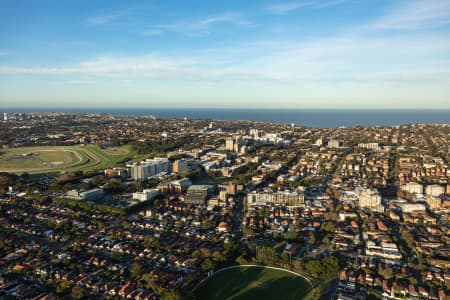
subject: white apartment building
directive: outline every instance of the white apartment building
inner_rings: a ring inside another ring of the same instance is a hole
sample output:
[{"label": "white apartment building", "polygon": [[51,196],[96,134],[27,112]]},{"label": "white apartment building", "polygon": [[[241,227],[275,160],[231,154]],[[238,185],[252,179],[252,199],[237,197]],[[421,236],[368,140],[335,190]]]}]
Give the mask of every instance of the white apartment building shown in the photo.
[{"label": "white apartment building", "polygon": [[304,206],[304,194],[299,192],[281,191],[276,192],[254,192],[247,194],[247,203],[250,205],[263,205],[270,204],[277,204],[289,206]]},{"label": "white apartment building", "polygon": [[380,211],[382,212],[384,210],[382,205],[381,204],[381,197],[377,190],[373,189],[369,189],[360,187],[356,187],[358,188],[355,188],[355,192],[358,198],[358,202],[360,207],[367,208],[369,208],[376,211]]},{"label": "white apartment building", "polygon": [[339,140],[331,139],[333,140],[329,140],[327,144],[327,147],[330,148],[339,148],[341,144]]},{"label": "white apartment building", "polygon": [[171,163],[168,159],[164,158],[156,158],[152,159],[148,159],[139,163],[135,164],[131,167],[131,177],[135,180],[146,180],[151,177],[159,173],[164,172],[169,173],[171,170]]},{"label": "white apartment building", "polygon": [[377,143],[359,143],[358,146],[360,148],[362,148],[374,150],[379,150],[379,144]]},{"label": "white apartment building", "polygon": [[143,192],[139,192],[133,193],[133,200],[144,201],[150,200],[157,196],[160,192],[159,189],[144,189]]},{"label": "white apartment building", "polygon": [[402,187],[402,191],[403,190],[412,194],[423,194],[423,185],[415,182],[410,182],[406,184]]},{"label": "white apartment building", "polygon": [[384,257],[382,258],[398,260],[402,258],[401,252],[399,250],[396,244],[392,243],[388,243],[382,242],[381,245],[377,245],[372,241],[368,241],[366,245],[366,255],[373,256]]},{"label": "white apartment building", "polygon": [[417,203],[413,203],[405,202],[406,203],[402,203],[398,204],[403,214],[404,213],[410,213],[414,211],[426,211],[426,208],[424,204]]},{"label": "white apartment building", "polygon": [[426,186],[425,191],[425,193],[427,196],[438,197],[445,193],[445,191],[444,187],[436,184],[432,185],[430,185]]}]

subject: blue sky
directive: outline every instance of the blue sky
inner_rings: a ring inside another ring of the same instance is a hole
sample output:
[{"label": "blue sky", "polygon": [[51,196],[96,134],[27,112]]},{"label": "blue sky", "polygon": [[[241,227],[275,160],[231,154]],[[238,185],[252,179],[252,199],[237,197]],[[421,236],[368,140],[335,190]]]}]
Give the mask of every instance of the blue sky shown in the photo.
[{"label": "blue sky", "polygon": [[450,108],[450,0],[401,1],[367,0],[208,1],[132,1],[92,0],[86,1],[0,0],[0,108],[87,107],[203,107],[275,108]]}]

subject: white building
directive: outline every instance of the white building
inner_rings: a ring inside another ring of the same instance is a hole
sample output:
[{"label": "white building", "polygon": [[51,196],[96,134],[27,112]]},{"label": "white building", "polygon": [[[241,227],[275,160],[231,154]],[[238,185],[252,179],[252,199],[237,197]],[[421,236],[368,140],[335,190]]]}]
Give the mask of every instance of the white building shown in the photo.
[{"label": "white building", "polygon": [[165,194],[170,193],[181,193],[187,190],[188,187],[192,185],[192,182],[187,178],[182,178],[182,179],[170,181],[165,183],[162,183],[158,184],[158,188],[161,192]]},{"label": "white building", "polygon": [[232,138],[227,138],[225,144],[225,146],[226,150],[231,151],[235,150],[234,149],[234,139]]},{"label": "white building", "polygon": [[156,158],[152,159],[148,159],[139,163],[135,164],[131,167],[131,177],[135,180],[146,180],[151,177],[157,174],[164,172],[169,173],[171,170],[171,163],[168,159],[164,158]]},{"label": "white building", "polygon": [[87,191],[73,190],[67,192],[66,196],[73,199],[86,201],[95,200],[103,197],[104,195],[103,189],[95,188],[94,189],[86,190]]},{"label": "white building", "polygon": [[404,203],[399,203],[398,205],[403,213],[410,213],[414,211],[426,211],[426,208],[424,204],[416,203],[412,203],[406,202]]},{"label": "white building", "polygon": [[259,138],[262,134],[262,132],[260,130],[256,129],[252,128],[254,129],[250,129],[249,134],[251,136],[254,138]]},{"label": "white building", "polygon": [[159,189],[144,189],[143,192],[139,192],[133,193],[133,200],[144,201],[150,200],[156,197],[160,193]]},{"label": "white building", "polygon": [[373,256],[383,257],[384,258],[397,260],[402,258],[401,252],[399,250],[396,244],[392,243],[388,243],[382,242],[381,245],[377,245],[372,241],[368,241],[366,244],[366,255]]},{"label": "white building", "polygon": [[379,150],[379,144],[377,143],[359,143],[358,146],[360,148],[362,148],[374,150]]},{"label": "white building", "polygon": [[406,184],[402,187],[402,191],[403,190],[412,194],[423,194],[423,185],[415,182],[410,182]]},{"label": "white building", "polygon": [[426,195],[429,196],[435,197],[439,197],[446,192],[443,186],[438,185],[434,184],[436,185],[430,185],[426,186],[425,191]]},{"label": "white building", "polygon": [[322,138],[318,138],[320,139],[317,139],[315,143],[314,144],[314,145],[319,146],[319,147],[323,145],[324,142]]},{"label": "white building", "polygon": [[332,139],[328,141],[327,146],[329,148],[339,148],[341,144],[339,140]]},{"label": "white building", "polygon": [[380,211],[382,212],[384,210],[382,205],[381,204],[381,197],[377,190],[359,187],[355,189],[355,192],[358,198],[359,206],[365,208],[369,208],[376,211]]},{"label": "white building", "polygon": [[277,192],[264,192],[262,193],[254,192],[247,194],[247,203],[250,205],[259,205],[274,204],[278,204],[290,206],[304,206],[304,194],[300,192],[279,191]]}]

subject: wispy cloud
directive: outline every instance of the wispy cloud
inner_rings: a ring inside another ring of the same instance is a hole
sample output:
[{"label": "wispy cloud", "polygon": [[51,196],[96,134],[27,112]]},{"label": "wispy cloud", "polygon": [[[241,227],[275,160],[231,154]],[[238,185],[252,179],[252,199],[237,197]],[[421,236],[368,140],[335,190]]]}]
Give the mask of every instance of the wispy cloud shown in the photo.
[{"label": "wispy cloud", "polygon": [[[77,64],[57,67],[47,66],[42,67],[0,66],[0,74],[47,75],[63,76],[67,75],[90,76],[124,79],[171,79],[213,81],[224,80],[256,81],[263,80],[282,82],[302,82],[343,83],[357,82],[361,84],[394,82],[398,83],[417,82],[450,82],[450,61],[447,55],[450,51],[450,35],[444,33],[407,36],[371,37],[350,35],[325,38],[302,43],[293,42],[267,43],[265,52],[244,60],[236,60],[237,50],[224,48],[211,51],[206,49],[194,54],[173,56],[157,54],[137,56],[107,56],[82,61]],[[258,48],[253,45],[242,45],[242,52],[248,51],[244,47],[249,47],[248,53]]]},{"label": "wispy cloud", "polygon": [[58,41],[54,41],[49,43],[50,46],[57,48],[64,48],[83,47],[91,47],[96,45],[97,44],[93,41],[84,41],[80,40],[64,41],[60,40]]},{"label": "wispy cloud", "polygon": [[310,8],[315,9],[324,8],[332,6],[339,5],[347,0],[310,0],[312,1],[297,1],[285,2],[273,4],[266,8],[273,13],[280,14],[288,13],[288,12],[296,10],[303,8]]},{"label": "wispy cloud", "polygon": [[[285,40],[256,40],[245,43],[231,45],[227,48],[204,49],[197,51],[193,54],[181,53],[174,55],[151,53],[147,55],[129,56],[103,56],[82,61],[77,64],[72,65],[33,67],[4,65],[0,67],[0,74],[49,75],[61,76],[68,75],[90,76],[115,77],[121,80],[136,79],[171,79],[208,81],[229,80],[249,81],[262,80],[285,82],[355,83],[364,84],[381,82],[385,83],[450,82],[450,35],[449,31],[419,32],[409,31],[386,35],[372,29],[377,28],[396,28],[392,24],[395,15],[400,21],[400,11],[411,13],[410,17],[404,17],[400,24],[410,24],[407,28],[417,26],[417,22],[424,24],[444,22],[450,10],[438,14],[438,8],[425,8],[420,0],[404,4],[403,9],[397,8],[369,24],[361,24],[362,29],[351,29],[329,37],[315,37],[309,41]],[[141,34],[156,35],[171,32],[193,35],[207,34],[217,24],[232,24],[236,26],[247,26],[252,25],[241,14],[233,13],[218,14],[188,21],[150,26]],[[336,5],[338,1],[320,2],[312,1],[307,5],[319,8],[319,5]],[[439,5],[442,10],[446,7],[442,1],[430,0]],[[373,24],[391,24],[384,27],[377,27]],[[428,12],[421,14],[416,12],[425,10]]]},{"label": "wispy cloud", "polygon": [[93,80],[86,80],[74,79],[70,79],[72,80],[56,81],[55,84],[60,85],[88,85],[95,84],[95,81]]},{"label": "wispy cloud", "polygon": [[100,76],[135,75],[139,75],[151,77],[163,77],[168,74],[180,73],[188,68],[196,62],[185,59],[160,57],[153,55],[145,55],[147,56],[127,57],[115,57],[109,56],[101,57],[91,60],[86,60],[71,66],[45,67],[28,67],[6,66],[0,66],[0,74],[46,75],[69,75],[76,74]]},{"label": "wispy cloud", "polygon": [[0,57],[9,55],[9,52],[5,51],[0,51]]},{"label": "wispy cloud", "polygon": [[426,28],[434,28],[450,24],[450,1],[446,0],[412,0],[392,8],[393,10],[368,26],[372,29],[381,30],[414,30]]},{"label": "wispy cloud", "polygon": [[131,6],[123,9],[90,17],[86,19],[86,23],[93,25],[108,25],[125,18],[137,15],[140,13],[146,12],[149,10],[154,10],[156,6],[149,4],[147,5]]},{"label": "wispy cloud", "polygon": [[194,20],[185,20],[169,23],[152,25],[145,28],[141,33],[144,35],[151,36],[160,35],[167,32],[180,33],[187,35],[203,35],[208,34],[213,27],[222,24],[228,24],[236,26],[249,26],[254,24],[241,16],[241,14],[229,12],[220,14],[208,16]]},{"label": "wispy cloud", "polygon": [[140,33],[145,36],[157,36],[163,34],[165,32],[165,28],[163,25],[162,27],[154,26],[155,27],[145,29]]},{"label": "wispy cloud", "polygon": [[122,16],[124,14],[118,13],[115,14],[101,15],[88,18],[87,21],[87,23],[94,25],[104,25],[109,23],[118,18]]}]

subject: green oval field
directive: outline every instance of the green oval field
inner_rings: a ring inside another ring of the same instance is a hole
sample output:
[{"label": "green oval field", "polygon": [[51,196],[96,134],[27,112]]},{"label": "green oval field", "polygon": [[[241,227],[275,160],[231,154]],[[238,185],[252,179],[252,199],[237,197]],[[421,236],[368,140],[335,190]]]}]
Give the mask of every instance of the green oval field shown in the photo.
[{"label": "green oval field", "polygon": [[25,172],[29,173],[66,172],[71,172],[81,170],[101,170],[113,166],[118,162],[127,158],[131,158],[135,157],[135,153],[128,147],[119,147],[107,149],[101,149],[95,146],[88,146],[84,147],[76,146],[43,146],[39,147],[28,147],[5,149],[0,150],[0,172],[21,173]]},{"label": "green oval field", "polygon": [[72,155],[71,156],[72,152],[67,151],[63,150],[49,150],[31,149],[28,152],[28,149],[20,149],[23,151],[11,151],[1,156],[0,167],[3,169],[30,168],[30,169],[41,168],[50,168],[56,166],[60,166],[69,164],[78,161],[76,157]]},{"label": "green oval field", "polygon": [[285,271],[270,269],[262,267],[242,267],[238,268],[224,270],[214,275],[200,286],[195,292],[196,300],[222,300],[226,299],[241,300],[250,300],[254,299],[269,300],[273,299],[294,300],[304,299],[313,288],[306,279]]}]

